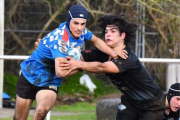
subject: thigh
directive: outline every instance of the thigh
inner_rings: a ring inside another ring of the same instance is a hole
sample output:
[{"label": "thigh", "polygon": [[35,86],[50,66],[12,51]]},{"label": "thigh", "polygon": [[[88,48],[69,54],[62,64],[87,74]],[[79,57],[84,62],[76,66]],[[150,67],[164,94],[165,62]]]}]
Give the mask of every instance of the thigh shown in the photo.
[{"label": "thigh", "polygon": [[159,110],[157,111],[151,111],[143,112],[143,115],[138,119],[141,120],[163,120],[164,112],[164,110]]},{"label": "thigh", "polygon": [[123,113],[117,113],[116,118],[116,120],[138,120],[137,117],[133,116],[129,114]]},{"label": "thigh", "polygon": [[151,103],[143,103],[146,108],[150,108],[147,110],[142,110],[142,114],[140,119],[138,120],[162,120],[164,115],[165,106],[165,102],[166,98],[164,94],[162,94],[157,98],[159,99],[154,99],[156,100],[149,102]]},{"label": "thigh", "polygon": [[121,98],[121,103],[119,105],[116,117],[116,120],[138,120],[139,110],[134,107],[123,95]]},{"label": "thigh", "polygon": [[52,108],[56,100],[57,96],[57,95],[54,91],[50,90],[46,89],[48,90],[43,89],[43,90],[38,91],[36,95],[36,109],[40,109],[48,111]]}]

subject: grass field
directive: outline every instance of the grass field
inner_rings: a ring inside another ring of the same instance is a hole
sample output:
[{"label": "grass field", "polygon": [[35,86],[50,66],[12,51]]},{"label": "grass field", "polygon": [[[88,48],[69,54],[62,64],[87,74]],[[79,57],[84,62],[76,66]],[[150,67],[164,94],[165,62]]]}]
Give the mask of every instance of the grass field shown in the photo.
[{"label": "grass field", "polygon": [[[76,103],[71,105],[55,106],[53,107],[52,111],[57,111],[61,112],[74,113],[74,115],[62,115],[62,114],[58,116],[59,115],[53,116],[52,114],[50,120],[96,120],[96,106],[87,102],[78,102],[80,103]],[[8,118],[0,118],[0,120],[11,120],[14,118],[10,117]],[[32,120],[32,115],[28,117],[28,120]]]},{"label": "grass field", "polygon": [[[92,76],[91,75],[92,80],[97,87],[92,95],[89,91],[85,86],[79,84],[79,79],[82,75],[82,73],[80,72],[75,75],[65,78],[64,79],[59,89],[59,92],[58,97],[62,98],[63,95],[66,94],[73,96],[81,95],[77,97],[85,96],[85,97],[87,96],[91,98],[91,103],[87,102],[79,102],[74,104],[68,105],[63,105],[61,106],[56,104],[53,108],[52,111],[64,112],[75,113],[75,115],[63,115],[55,116],[51,115],[51,120],[96,120],[96,99],[104,95],[115,93],[119,92],[114,86],[110,84],[106,84],[106,83],[97,79]],[[15,99],[16,98],[12,97],[16,95],[15,90],[16,92],[15,87],[17,87],[13,84],[11,83],[15,83],[17,82],[12,82],[12,79],[16,80],[17,79],[13,77],[15,76],[6,75],[7,77],[5,88],[14,88],[14,89],[8,92],[9,89],[4,91],[9,94],[10,94],[13,99]],[[12,120],[13,118],[11,117],[9,118],[0,118],[0,120]],[[28,117],[28,120],[30,120],[32,119],[32,115]],[[35,107],[35,101],[33,104],[33,107]],[[12,94],[9,93],[13,92],[12,93]]]},{"label": "grass field", "polygon": [[[96,117],[95,113],[84,113],[80,114],[67,116],[51,116],[50,120],[97,120]],[[10,120],[14,119],[11,117],[9,118],[0,118],[0,120]],[[30,116],[29,115],[28,120],[32,120],[32,116]]]}]

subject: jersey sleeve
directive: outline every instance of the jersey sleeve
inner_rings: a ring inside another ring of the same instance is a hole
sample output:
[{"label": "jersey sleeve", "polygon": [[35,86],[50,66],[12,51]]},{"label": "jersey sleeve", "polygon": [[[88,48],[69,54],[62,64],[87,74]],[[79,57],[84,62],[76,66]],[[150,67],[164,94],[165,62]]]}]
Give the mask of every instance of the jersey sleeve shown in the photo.
[{"label": "jersey sleeve", "polygon": [[81,54],[84,60],[87,62],[97,61],[97,58],[96,49],[92,49],[94,50],[86,50],[81,52]]},{"label": "jersey sleeve", "polygon": [[93,35],[91,31],[89,29],[85,28],[84,32],[83,30],[84,34],[84,40],[86,41],[90,41]]},{"label": "jersey sleeve", "polygon": [[88,50],[81,52],[82,57],[83,57],[86,62],[91,62],[95,61],[98,62],[96,61],[101,62],[106,62],[107,61],[109,56],[98,49],[96,48],[95,48],[91,50]]},{"label": "jersey sleeve", "polygon": [[118,68],[121,73],[124,72],[131,70],[137,69],[137,68],[141,66],[141,64],[139,60],[134,53],[129,50],[127,50],[128,52],[128,58],[127,59],[123,59],[119,57],[118,59],[113,59],[112,61]]},{"label": "jersey sleeve", "polygon": [[180,120],[180,109],[179,109],[176,114],[177,114],[177,118],[176,116],[175,120]]}]

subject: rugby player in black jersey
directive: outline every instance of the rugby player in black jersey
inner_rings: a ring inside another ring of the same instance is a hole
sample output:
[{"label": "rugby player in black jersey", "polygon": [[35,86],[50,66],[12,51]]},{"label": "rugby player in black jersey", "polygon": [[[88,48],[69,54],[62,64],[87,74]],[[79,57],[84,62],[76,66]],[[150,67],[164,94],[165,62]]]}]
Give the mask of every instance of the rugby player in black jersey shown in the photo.
[{"label": "rugby player in black jersey", "polygon": [[91,51],[86,51],[82,52],[82,57],[84,61],[75,61],[72,57],[67,57],[68,61],[61,62],[61,66],[65,69],[69,69],[69,72],[76,69],[79,69],[95,73],[104,73],[110,78],[112,82],[123,94],[121,98],[121,102],[116,116],[116,120],[162,120],[163,118],[165,107],[165,101],[166,99],[164,94],[160,87],[156,83],[149,74],[145,68],[141,63],[138,58],[128,45],[128,43],[136,39],[136,35],[137,25],[126,22],[124,19],[115,15],[106,15],[101,17],[98,21],[100,28],[102,28],[102,32],[105,37],[106,44],[116,51],[125,46],[125,51],[126,49],[128,58],[123,60],[120,56],[118,59],[114,59],[110,56],[106,54],[95,48]]}]

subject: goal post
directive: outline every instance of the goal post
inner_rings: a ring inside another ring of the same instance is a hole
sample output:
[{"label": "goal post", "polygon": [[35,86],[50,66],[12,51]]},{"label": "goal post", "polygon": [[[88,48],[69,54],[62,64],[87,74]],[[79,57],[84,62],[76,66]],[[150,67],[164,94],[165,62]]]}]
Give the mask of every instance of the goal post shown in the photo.
[{"label": "goal post", "polygon": [[[4,55],[4,0],[0,0],[0,55]],[[3,76],[4,72],[4,61],[2,58],[0,61],[0,108],[2,108],[2,104],[3,98],[2,100],[3,94],[3,80],[4,74]]]}]

